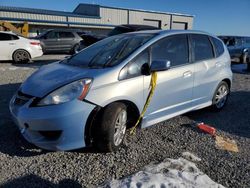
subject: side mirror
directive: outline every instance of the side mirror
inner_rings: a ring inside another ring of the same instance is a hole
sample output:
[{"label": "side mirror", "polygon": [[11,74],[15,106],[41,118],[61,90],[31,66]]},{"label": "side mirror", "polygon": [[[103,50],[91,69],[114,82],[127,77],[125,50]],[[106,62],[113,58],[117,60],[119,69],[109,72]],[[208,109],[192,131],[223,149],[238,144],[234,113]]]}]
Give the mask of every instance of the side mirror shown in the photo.
[{"label": "side mirror", "polygon": [[147,76],[151,74],[150,68],[148,63],[146,63],[142,65],[141,70],[142,75],[146,75]]},{"label": "side mirror", "polygon": [[168,60],[153,60],[150,68],[151,72],[163,71],[168,70],[171,66],[171,62]]}]

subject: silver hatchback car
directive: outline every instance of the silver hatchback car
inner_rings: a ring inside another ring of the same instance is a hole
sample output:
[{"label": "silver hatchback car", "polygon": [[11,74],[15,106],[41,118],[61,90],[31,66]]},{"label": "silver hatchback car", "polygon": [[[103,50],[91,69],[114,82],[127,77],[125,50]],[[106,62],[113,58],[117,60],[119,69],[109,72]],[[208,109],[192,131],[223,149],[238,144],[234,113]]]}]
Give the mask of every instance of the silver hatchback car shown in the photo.
[{"label": "silver hatchback car", "polygon": [[215,36],[200,31],[157,31],[145,31],[123,34],[107,38],[98,42],[65,60],[51,64],[42,67],[27,79],[21,86],[10,102],[10,110],[14,120],[24,137],[30,142],[42,148],[50,150],[69,150],[89,146],[94,146],[103,151],[115,151],[122,143],[126,130],[134,126],[141,114],[149,93],[152,72],[157,72],[158,77],[156,87],[150,103],[140,123],[140,128],[144,128],[184,113],[210,106],[217,111],[221,110],[225,105],[227,101],[232,81],[232,74],[230,64],[230,56],[223,42]]}]

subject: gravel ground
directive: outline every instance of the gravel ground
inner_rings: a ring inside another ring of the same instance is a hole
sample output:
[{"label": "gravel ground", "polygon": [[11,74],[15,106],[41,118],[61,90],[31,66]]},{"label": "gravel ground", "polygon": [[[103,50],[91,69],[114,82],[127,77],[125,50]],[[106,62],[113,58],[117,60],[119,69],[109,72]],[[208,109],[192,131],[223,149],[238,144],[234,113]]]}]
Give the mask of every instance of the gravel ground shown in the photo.
[{"label": "gravel ground", "polygon": [[[241,187],[250,188],[250,74],[243,73],[238,71],[234,75],[233,87],[230,99],[224,110],[219,113],[212,112],[207,109],[197,111],[173,118],[146,129],[137,132],[136,136],[132,136],[127,133],[123,147],[115,153],[102,154],[86,149],[68,152],[48,152],[40,149],[26,142],[22,137],[11,119],[8,108],[8,102],[21,83],[23,81],[42,64],[46,64],[48,60],[44,61],[40,60],[28,65],[11,65],[11,63],[0,63],[0,89],[1,93],[0,102],[0,187],[76,187],[98,185],[109,179],[117,178],[121,178],[137,171],[152,162],[160,162],[166,158],[178,159],[184,151],[189,151],[202,159],[202,161],[197,163],[198,168],[200,169],[216,182],[227,187]],[[239,153],[233,153],[216,149],[214,139],[210,136],[186,125],[195,121],[203,121],[216,127],[220,135],[223,135],[235,140],[239,148]]]}]

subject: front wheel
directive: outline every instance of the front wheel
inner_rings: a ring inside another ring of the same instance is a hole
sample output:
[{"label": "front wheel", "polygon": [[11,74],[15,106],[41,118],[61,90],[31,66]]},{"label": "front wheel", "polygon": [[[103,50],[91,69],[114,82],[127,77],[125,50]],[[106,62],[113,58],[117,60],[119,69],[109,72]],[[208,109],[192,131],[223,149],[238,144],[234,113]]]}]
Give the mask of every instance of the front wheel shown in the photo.
[{"label": "front wheel", "polygon": [[224,81],[222,81],[218,86],[213,97],[213,101],[211,102],[213,102],[212,107],[213,110],[218,111],[222,109],[226,104],[228,99],[228,96],[230,92],[228,84]]},{"label": "front wheel", "polygon": [[93,135],[93,139],[94,145],[99,151],[108,152],[116,151],[121,145],[125,136],[126,129],[127,125],[127,108],[125,104],[117,102],[116,102],[109,105],[104,109],[98,122],[95,123],[94,128]]}]

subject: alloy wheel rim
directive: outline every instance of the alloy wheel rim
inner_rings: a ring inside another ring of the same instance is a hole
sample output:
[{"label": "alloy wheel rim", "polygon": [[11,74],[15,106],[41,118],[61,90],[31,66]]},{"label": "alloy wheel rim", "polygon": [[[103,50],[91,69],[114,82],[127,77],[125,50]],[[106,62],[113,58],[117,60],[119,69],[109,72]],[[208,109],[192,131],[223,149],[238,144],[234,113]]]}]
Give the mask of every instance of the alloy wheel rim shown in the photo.
[{"label": "alloy wheel rim", "polygon": [[19,51],[21,52],[17,52],[16,56],[16,60],[19,61],[23,61],[28,59],[28,56],[26,52],[25,52]]},{"label": "alloy wheel rim", "polygon": [[228,91],[226,86],[225,85],[221,85],[218,89],[215,97],[215,104],[217,108],[222,108],[225,104],[227,99]]},{"label": "alloy wheel rim", "polygon": [[118,115],[118,116],[115,122],[114,140],[115,147],[116,146],[120,145],[124,137],[126,130],[127,116],[127,112],[124,110],[122,110]]}]

